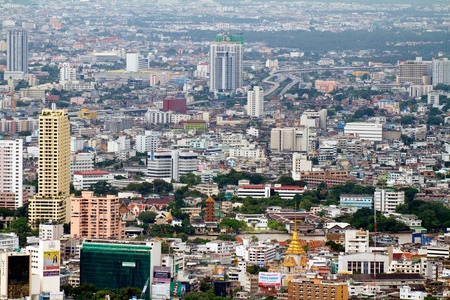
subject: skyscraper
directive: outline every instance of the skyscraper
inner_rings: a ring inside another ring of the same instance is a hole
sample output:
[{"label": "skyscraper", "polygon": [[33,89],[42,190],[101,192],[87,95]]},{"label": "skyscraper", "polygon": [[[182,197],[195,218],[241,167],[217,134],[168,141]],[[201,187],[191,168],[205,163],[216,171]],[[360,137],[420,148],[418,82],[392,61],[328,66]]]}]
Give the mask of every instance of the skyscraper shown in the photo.
[{"label": "skyscraper", "polygon": [[243,85],[243,40],[242,35],[220,35],[215,39],[217,40],[210,45],[210,90],[222,92],[225,91],[232,92]]},{"label": "skyscraper", "polygon": [[28,72],[28,34],[26,30],[20,29],[12,29],[8,31],[7,38],[7,71],[5,75],[5,79],[9,79],[9,77],[18,78],[16,77],[20,76],[24,77]]},{"label": "skyscraper", "polygon": [[443,58],[439,59],[433,60],[432,75],[432,84],[434,85],[441,84],[450,85],[450,61],[446,58]]},{"label": "skyscraper", "polygon": [[247,94],[247,115],[258,118],[263,116],[264,104],[264,92],[262,88],[258,86],[254,86],[253,90],[249,90]]},{"label": "skyscraper", "polygon": [[15,140],[0,140],[0,207],[11,209],[16,209],[24,205],[24,194],[22,182],[23,182],[23,140],[19,139]]},{"label": "skyscraper", "polygon": [[397,77],[397,83],[410,83],[414,85],[426,85],[431,84],[431,62],[426,62],[421,60],[421,58],[416,58],[416,60],[409,60],[400,64],[399,67],[399,74]]},{"label": "skyscraper", "polygon": [[29,214],[30,222],[33,227],[36,227],[37,221],[48,220],[53,220],[62,223],[67,223],[70,219],[70,209],[69,207],[70,199],[70,130],[67,110],[57,110],[54,103],[51,109],[44,109],[39,117],[39,164],[38,193],[34,198],[30,199]]}]

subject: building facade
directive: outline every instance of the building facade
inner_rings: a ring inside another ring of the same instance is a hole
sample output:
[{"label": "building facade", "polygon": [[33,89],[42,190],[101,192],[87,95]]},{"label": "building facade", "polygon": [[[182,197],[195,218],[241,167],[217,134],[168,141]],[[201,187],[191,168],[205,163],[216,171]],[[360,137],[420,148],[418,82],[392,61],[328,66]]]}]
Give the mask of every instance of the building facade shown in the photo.
[{"label": "building facade", "polygon": [[264,92],[262,88],[258,86],[254,86],[253,90],[249,90],[247,94],[247,115],[258,118],[264,116]]},{"label": "building facade", "polygon": [[51,109],[44,109],[39,117],[39,159],[38,194],[34,197],[30,199],[29,214],[29,220],[32,227],[36,228],[36,221],[41,220],[52,220],[63,223],[69,222],[70,218],[70,211],[69,207],[70,197],[70,127],[68,118],[68,114],[66,110],[57,110],[54,103]]},{"label": "building facade", "polygon": [[210,90],[222,92],[225,91],[234,91],[243,85],[243,43],[236,41],[231,41],[231,37],[224,35],[221,42],[213,42],[210,46]]},{"label": "building facade", "polygon": [[365,122],[356,122],[354,123],[347,123],[344,128],[344,135],[348,135],[352,134],[358,137],[362,140],[377,141],[382,141],[383,137],[382,138],[383,128],[382,124]]},{"label": "building facade", "polygon": [[20,29],[13,29],[8,31],[7,38],[7,71],[5,74],[5,79],[9,79],[8,74],[9,72],[12,76],[15,73],[20,73],[24,75],[28,74],[28,34],[26,30]]},{"label": "building facade", "polygon": [[358,208],[356,209],[367,208],[373,208],[373,196],[371,195],[358,195],[346,194],[342,194],[340,197],[340,205],[345,206],[352,206]]},{"label": "building facade", "polygon": [[179,177],[188,173],[197,171],[198,162],[197,161],[198,155],[194,152],[183,152],[176,150],[170,151],[160,151],[150,152],[147,161],[147,174],[150,178],[167,180],[169,181],[173,179],[175,180],[179,180]]},{"label": "building facade", "polygon": [[309,128],[306,126],[300,126],[302,127],[288,128],[273,128],[271,132],[271,140],[270,147],[272,151],[279,152],[304,152],[308,151],[309,141]]},{"label": "building facade", "polygon": [[120,201],[118,197],[113,195],[108,195],[105,197],[95,197],[93,192],[89,191],[83,191],[81,197],[71,197],[71,236],[79,238],[91,238],[114,239],[123,239],[125,236],[125,223],[122,223],[119,212]]},{"label": "building facade", "polygon": [[395,210],[398,205],[404,204],[405,198],[405,191],[395,191],[392,189],[376,189],[374,193],[374,208],[378,211],[385,213],[395,213]]},{"label": "building facade", "polygon": [[0,140],[0,207],[11,209],[16,209],[24,205],[27,200],[26,191],[24,198],[23,179],[23,139],[18,139],[16,140]]}]

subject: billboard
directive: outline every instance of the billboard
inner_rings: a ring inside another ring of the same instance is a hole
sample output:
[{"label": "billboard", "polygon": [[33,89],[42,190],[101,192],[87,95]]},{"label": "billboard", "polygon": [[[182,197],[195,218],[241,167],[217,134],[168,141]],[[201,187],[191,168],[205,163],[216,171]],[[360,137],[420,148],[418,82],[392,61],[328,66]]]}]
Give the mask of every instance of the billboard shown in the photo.
[{"label": "billboard", "polygon": [[171,299],[173,298],[178,299],[184,297],[184,296],[186,293],[186,285],[179,282],[171,282],[170,285],[170,295]]},{"label": "billboard", "polygon": [[154,267],[153,276],[153,281],[156,282],[161,282],[170,283],[171,279],[171,269],[168,267],[162,267],[156,266]]},{"label": "billboard", "polygon": [[281,274],[276,272],[259,272],[259,275],[258,284],[264,286],[281,286]]},{"label": "billboard", "polygon": [[224,278],[225,272],[224,267],[217,267],[217,276],[221,278]]},{"label": "billboard", "polygon": [[53,251],[44,251],[44,258],[43,275],[44,277],[55,276],[59,276],[60,258],[60,251],[55,250]]}]

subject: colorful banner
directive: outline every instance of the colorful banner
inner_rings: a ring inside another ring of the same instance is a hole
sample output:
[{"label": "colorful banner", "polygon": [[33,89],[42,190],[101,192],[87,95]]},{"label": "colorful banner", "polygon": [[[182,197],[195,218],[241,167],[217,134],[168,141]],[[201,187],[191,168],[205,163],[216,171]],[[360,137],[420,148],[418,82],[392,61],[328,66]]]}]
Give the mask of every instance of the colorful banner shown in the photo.
[{"label": "colorful banner", "polygon": [[223,278],[224,278],[225,272],[225,271],[224,267],[217,267],[217,276]]},{"label": "colorful banner", "polygon": [[173,298],[180,298],[184,296],[183,293],[185,293],[186,289],[185,285],[184,285],[179,282],[171,282],[170,285],[170,297]]},{"label": "colorful banner", "polygon": [[259,277],[258,281],[259,285],[268,286],[281,286],[281,275],[280,273],[272,272],[259,272]]},{"label": "colorful banner", "polygon": [[59,276],[60,262],[60,251],[44,251],[44,256],[43,275],[44,277],[57,276]]}]

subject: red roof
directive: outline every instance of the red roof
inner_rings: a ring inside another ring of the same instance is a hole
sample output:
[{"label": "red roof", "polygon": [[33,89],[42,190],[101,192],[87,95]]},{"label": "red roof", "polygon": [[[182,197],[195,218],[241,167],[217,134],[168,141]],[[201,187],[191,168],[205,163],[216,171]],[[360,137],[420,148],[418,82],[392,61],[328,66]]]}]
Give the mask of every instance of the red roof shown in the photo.
[{"label": "red roof", "polygon": [[305,189],[303,187],[295,186],[282,186],[280,187],[271,187],[271,189],[278,189],[293,190],[301,190]]},{"label": "red roof", "polygon": [[239,186],[239,188],[250,189],[264,189],[264,186],[262,185],[241,185],[243,186]]},{"label": "red roof", "polygon": [[78,171],[73,173],[75,174],[73,175],[107,175],[110,173],[107,171]]}]

